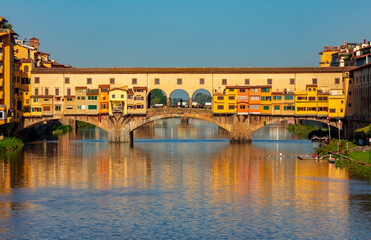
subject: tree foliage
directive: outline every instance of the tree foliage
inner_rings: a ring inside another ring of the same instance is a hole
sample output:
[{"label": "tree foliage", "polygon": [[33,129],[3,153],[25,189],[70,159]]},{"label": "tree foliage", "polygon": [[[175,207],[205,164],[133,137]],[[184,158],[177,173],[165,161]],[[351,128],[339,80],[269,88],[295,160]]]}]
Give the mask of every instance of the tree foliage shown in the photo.
[{"label": "tree foliage", "polygon": [[162,90],[158,89],[155,89],[150,92],[150,105],[153,106],[156,104],[161,104],[166,105],[167,103],[166,95],[164,94]]}]

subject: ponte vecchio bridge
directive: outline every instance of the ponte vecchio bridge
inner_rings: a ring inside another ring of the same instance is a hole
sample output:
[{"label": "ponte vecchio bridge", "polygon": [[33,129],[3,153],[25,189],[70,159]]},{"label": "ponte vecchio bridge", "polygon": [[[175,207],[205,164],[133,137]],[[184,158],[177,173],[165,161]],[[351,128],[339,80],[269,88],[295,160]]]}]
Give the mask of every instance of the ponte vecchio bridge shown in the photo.
[{"label": "ponte vecchio bridge", "polygon": [[[292,119],[306,119],[327,123],[328,103],[318,101],[320,93],[327,94],[332,91],[338,91],[339,107],[335,110],[341,119],[351,115],[352,108],[348,107],[352,100],[347,94],[351,83],[349,74],[350,68],[339,68],[298,67],[294,68],[86,68],[36,69],[32,72],[29,114],[23,114],[21,125],[26,128],[38,123],[59,118],[62,122],[78,120],[90,123],[107,131],[110,142],[132,142],[132,134],[135,129],[155,120],[174,117],[193,118],[205,120],[215,124],[228,131],[232,142],[245,142],[251,140],[252,132],[261,127],[275,122]],[[155,89],[160,89],[166,94],[168,106],[170,96],[173,91],[180,89],[188,93],[191,107],[193,94],[200,89],[208,91],[213,98],[213,109],[173,108],[150,108],[145,104],[130,105],[130,96],[135,100],[147,102],[147,96]],[[233,87],[251,89],[251,102],[234,99],[235,103],[228,105],[228,101],[232,101],[225,91],[228,88],[233,90]],[[288,98],[289,103],[285,105],[283,97],[290,94],[294,97],[303,95],[307,94],[307,101],[299,101],[295,98]],[[246,103],[251,112],[238,112],[240,101]],[[103,86],[108,87],[108,92],[115,89],[116,95],[103,94]],[[273,107],[276,100],[275,95],[280,95],[280,108]],[[298,106],[304,106],[310,104],[305,109],[306,113],[298,114]],[[86,104],[80,102],[86,98],[81,95],[81,89],[87,89]],[[314,100],[310,101],[312,89],[319,93]],[[225,102],[217,103],[218,95],[225,96]],[[113,102],[114,98],[121,97],[116,107]],[[252,111],[261,104],[262,112]],[[270,94],[262,93],[263,89],[269,88]],[[98,90],[90,94],[98,97],[89,97],[89,90]],[[141,96],[137,97],[136,89],[141,89]],[[118,107],[122,111],[107,111]],[[330,125],[337,127],[334,118]],[[96,105],[89,105],[89,101],[96,101]],[[259,89],[259,95],[255,94],[255,89]],[[104,101],[109,102],[107,110]],[[264,106],[268,106],[269,113],[263,105],[264,96]],[[315,103],[317,107],[310,107]],[[224,104],[225,108],[219,107]]]}]

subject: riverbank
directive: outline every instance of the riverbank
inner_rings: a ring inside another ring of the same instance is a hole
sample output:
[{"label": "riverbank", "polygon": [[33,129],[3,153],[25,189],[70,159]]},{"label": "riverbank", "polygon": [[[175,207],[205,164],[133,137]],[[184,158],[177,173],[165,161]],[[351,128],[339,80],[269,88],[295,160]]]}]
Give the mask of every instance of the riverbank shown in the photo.
[{"label": "riverbank", "polygon": [[73,129],[71,125],[61,125],[63,124],[59,125],[53,129],[52,134],[54,135],[58,135],[66,133],[72,131],[72,129]]},{"label": "riverbank", "polygon": [[309,139],[310,139],[314,136],[321,137],[327,137],[328,135],[328,131],[327,129],[323,129],[315,126],[306,125],[294,124],[289,124],[288,126],[288,130],[298,136],[302,138]]},{"label": "riverbank", "polygon": [[86,122],[76,120],[76,127],[79,128],[88,128],[93,127],[95,126],[91,124]]},{"label": "riverbank", "polygon": [[24,145],[21,139],[14,137],[6,137],[1,140],[0,141],[0,152],[4,152],[17,149],[23,146]]}]

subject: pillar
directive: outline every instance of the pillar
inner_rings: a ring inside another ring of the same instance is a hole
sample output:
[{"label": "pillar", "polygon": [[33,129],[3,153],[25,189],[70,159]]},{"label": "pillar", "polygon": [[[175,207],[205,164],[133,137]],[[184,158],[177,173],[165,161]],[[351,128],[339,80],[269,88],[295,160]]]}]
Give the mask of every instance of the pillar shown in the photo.
[{"label": "pillar", "polygon": [[167,97],[167,108],[170,108],[170,97]]},{"label": "pillar", "polygon": [[189,108],[192,108],[192,98],[190,96],[189,101]]},{"label": "pillar", "polygon": [[109,129],[108,134],[108,142],[113,143],[129,143],[133,142],[133,133],[126,127],[118,129]]},{"label": "pillar", "polygon": [[230,133],[230,142],[233,143],[248,143],[252,141],[252,129],[250,125],[250,116],[244,123],[242,120],[238,119],[237,115],[234,115],[233,120],[233,122]]}]

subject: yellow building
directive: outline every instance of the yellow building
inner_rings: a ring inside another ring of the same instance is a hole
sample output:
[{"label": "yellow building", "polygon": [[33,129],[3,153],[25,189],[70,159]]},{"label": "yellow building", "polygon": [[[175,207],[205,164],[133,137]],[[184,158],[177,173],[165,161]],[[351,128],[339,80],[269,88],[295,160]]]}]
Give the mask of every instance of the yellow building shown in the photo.
[{"label": "yellow building", "polygon": [[295,114],[295,105],[294,92],[283,92],[283,109],[282,114],[285,115],[289,115],[291,116]]},{"label": "yellow building", "polygon": [[237,113],[237,89],[232,86],[227,86],[222,94],[215,93],[213,96],[213,113],[217,113],[230,114]]},{"label": "yellow building", "polygon": [[331,65],[332,58],[332,54],[339,52],[339,50],[334,48],[329,47],[325,47],[323,51],[319,53],[321,55],[320,66],[318,67],[330,67]]},{"label": "yellow building", "polygon": [[283,111],[283,92],[272,92],[272,115],[282,115]]},{"label": "yellow building", "polygon": [[345,115],[345,108],[346,104],[345,97],[341,89],[332,89],[329,91],[328,102],[328,112],[330,118],[343,118]]},{"label": "yellow building", "polygon": [[108,85],[99,85],[98,91],[99,90],[98,94],[99,108],[99,113],[102,114],[109,114],[109,97],[110,85],[106,84]]},{"label": "yellow building", "polygon": [[133,87],[133,89],[132,90],[128,92],[128,114],[146,114],[147,108],[147,87]]},{"label": "yellow building", "polygon": [[91,115],[95,115],[99,114],[99,99],[98,101],[99,90],[97,89],[88,89],[87,94],[87,105],[86,114]]},{"label": "yellow building", "polygon": [[109,91],[109,115],[113,115],[115,113],[120,113],[124,115],[128,114],[127,109],[127,94],[128,90],[127,87],[123,87],[121,88],[114,88]]},{"label": "yellow building", "polygon": [[7,20],[1,17],[0,18],[0,124],[8,123],[13,121],[14,111],[14,84],[13,80],[14,68],[14,55],[13,51],[14,45],[14,35],[17,35],[10,29],[6,29]]},{"label": "yellow building", "polygon": [[316,116],[317,114],[317,94],[318,88],[317,84],[308,84],[306,87],[306,91],[296,91],[295,94],[295,114],[297,115],[310,116]]},{"label": "yellow building", "polygon": [[261,86],[260,89],[260,99],[261,97],[260,106],[260,113],[266,115],[272,114],[272,105],[271,107],[272,101],[272,93],[271,86]]}]

